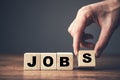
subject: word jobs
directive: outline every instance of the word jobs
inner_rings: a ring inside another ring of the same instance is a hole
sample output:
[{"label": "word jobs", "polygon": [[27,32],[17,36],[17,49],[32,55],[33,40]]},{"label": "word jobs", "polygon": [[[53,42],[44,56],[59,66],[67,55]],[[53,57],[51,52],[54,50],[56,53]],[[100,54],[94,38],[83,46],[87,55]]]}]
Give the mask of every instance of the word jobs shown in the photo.
[{"label": "word jobs", "polygon": [[[25,53],[24,56],[24,70],[72,70],[73,68],[73,53],[71,52],[59,52],[55,53]],[[78,61],[78,67],[95,67],[95,60],[92,59],[96,59],[94,57],[94,54],[93,53],[89,53],[90,51],[86,53],[85,51],[79,51],[79,53],[77,57]]]}]

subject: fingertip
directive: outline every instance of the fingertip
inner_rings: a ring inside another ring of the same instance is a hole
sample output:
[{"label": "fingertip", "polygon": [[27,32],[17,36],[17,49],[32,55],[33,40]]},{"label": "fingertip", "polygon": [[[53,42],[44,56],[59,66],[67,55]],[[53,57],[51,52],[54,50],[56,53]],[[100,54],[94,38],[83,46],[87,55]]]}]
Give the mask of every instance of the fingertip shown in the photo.
[{"label": "fingertip", "polygon": [[74,54],[77,55],[78,53],[79,48],[80,48],[79,44],[80,44],[79,34],[78,34],[74,36],[73,41],[73,46]]},{"label": "fingertip", "polygon": [[100,54],[99,56],[96,52],[95,55],[95,57],[98,58],[100,58]]},{"label": "fingertip", "polygon": [[95,51],[95,56],[96,58],[100,58],[101,54],[101,52],[99,51]]},{"label": "fingertip", "polygon": [[76,49],[74,52],[75,56],[79,55],[78,54],[78,51]]}]

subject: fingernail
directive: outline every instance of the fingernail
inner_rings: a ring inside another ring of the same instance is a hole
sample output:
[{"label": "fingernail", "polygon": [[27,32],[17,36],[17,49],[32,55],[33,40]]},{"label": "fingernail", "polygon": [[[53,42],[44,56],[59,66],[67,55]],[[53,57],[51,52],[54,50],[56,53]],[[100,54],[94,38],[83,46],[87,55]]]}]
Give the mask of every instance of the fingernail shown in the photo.
[{"label": "fingernail", "polygon": [[78,51],[73,52],[75,53],[75,57],[76,55],[77,57]]}]

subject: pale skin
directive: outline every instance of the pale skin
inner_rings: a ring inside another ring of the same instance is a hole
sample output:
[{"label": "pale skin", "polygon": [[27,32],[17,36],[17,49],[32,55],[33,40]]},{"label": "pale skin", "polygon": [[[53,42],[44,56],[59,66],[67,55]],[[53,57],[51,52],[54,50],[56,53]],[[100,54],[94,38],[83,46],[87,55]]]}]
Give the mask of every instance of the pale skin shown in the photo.
[{"label": "pale skin", "polygon": [[[113,33],[119,25],[120,24],[119,20],[120,22],[120,0],[106,0],[96,3],[91,4],[86,6],[84,6],[78,10],[78,12],[75,18],[71,24],[70,25],[68,29],[68,31],[71,35],[73,39],[73,46],[74,54],[77,55],[80,48],[87,48],[94,49],[96,57],[99,57],[107,45],[109,41],[109,40]],[[93,35],[89,34],[84,32],[86,27],[91,24],[94,23],[98,24],[101,30],[99,37],[96,43],[94,44],[90,42],[85,41],[88,39],[93,39]]]}]

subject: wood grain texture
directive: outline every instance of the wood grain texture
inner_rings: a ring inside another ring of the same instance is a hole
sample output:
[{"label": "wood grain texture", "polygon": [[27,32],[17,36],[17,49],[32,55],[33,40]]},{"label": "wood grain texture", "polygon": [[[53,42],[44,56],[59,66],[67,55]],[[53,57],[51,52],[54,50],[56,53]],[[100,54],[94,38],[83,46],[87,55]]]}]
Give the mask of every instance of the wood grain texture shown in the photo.
[{"label": "wood grain texture", "polygon": [[29,79],[33,80],[37,79],[42,80],[42,79],[47,80],[53,79],[55,80],[59,79],[60,80],[120,80],[120,56],[102,56],[101,58],[97,59],[97,66],[93,69],[81,69],[77,67],[77,57],[74,56],[74,69],[70,71],[59,71],[55,70],[51,71],[24,71],[23,66],[23,60],[24,56],[23,54],[21,55],[2,54],[0,56],[0,80],[29,80]]}]

